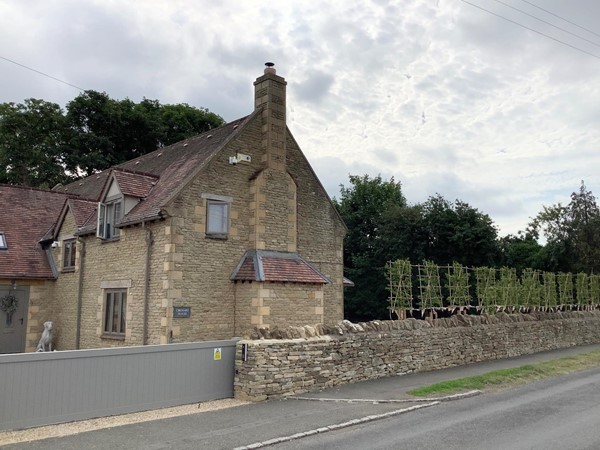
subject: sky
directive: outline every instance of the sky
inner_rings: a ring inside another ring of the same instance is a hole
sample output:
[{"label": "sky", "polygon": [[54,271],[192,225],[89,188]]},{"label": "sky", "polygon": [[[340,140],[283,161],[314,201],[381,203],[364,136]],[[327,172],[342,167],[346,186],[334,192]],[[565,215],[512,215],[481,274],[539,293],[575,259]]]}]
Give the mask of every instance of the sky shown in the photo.
[{"label": "sky", "polygon": [[600,196],[600,4],[595,0],[337,0],[317,2],[282,0],[277,2],[218,0],[1,0],[0,11],[0,101],[21,103],[28,98],[38,98],[64,105],[81,93],[78,89],[19,66],[14,61],[81,88],[106,92],[112,99],[157,99],[162,103],[184,103],[209,109],[230,121],[253,112],[253,80],[262,75],[265,61],[274,61],[277,74],[287,78],[287,124],[330,196],[339,197],[340,185],[349,186],[349,174],[399,180],[409,204],[419,203],[438,193],[451,202],[459,198],[492,218],[501,236],[523,230],[544,205],[566,204],[583,179],[588,189]]}]

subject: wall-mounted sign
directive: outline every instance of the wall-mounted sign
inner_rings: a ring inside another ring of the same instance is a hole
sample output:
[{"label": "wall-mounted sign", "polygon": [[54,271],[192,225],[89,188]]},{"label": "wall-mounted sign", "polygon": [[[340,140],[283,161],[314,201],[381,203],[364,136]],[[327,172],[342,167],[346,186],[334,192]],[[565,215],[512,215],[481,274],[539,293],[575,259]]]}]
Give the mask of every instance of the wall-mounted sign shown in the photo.
[{"label": "wall-mounted sign", "polygon": [[222,353],[221,348],[215,348],[214,351],[214,360],[216,361],[221,360],[222,356]]},{"label": "wall-mounted sign", "polygon": [[183,306],[179,306],[177,307],[173,307],[173,318],[190,318],[191,314],[191,307]]}]

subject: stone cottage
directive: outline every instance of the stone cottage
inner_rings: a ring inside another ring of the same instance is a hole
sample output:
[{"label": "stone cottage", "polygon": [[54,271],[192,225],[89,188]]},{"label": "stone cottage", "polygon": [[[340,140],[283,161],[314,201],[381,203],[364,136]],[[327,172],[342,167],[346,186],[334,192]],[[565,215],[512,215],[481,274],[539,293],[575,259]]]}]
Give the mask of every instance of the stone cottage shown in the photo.
[{"label": "stone cottage", "polygon": [[[342,248],[346,227],[286,125],[286,82],[270,64],[255,82],[255,110],[249,115],[202,134],[142,156],[53,191],[0,186],[0,207],[6,212],[10,196],[17,217],[21,208],[29,215],[24,222],[0,218],[0,282],[0,296],[19,292],[21,316],[0,313],[0,327],[23,327],[19,339],[13,332],[12,345],[0,340],[0,352],[35,350],[44,321],[53,320],[56,332],[55,344],[58,350],[223,339],[239,335],[250,328],[337,322],[343,318],[343,283]],[[24,247],[31,252],[31,262],[13,271]]]}]

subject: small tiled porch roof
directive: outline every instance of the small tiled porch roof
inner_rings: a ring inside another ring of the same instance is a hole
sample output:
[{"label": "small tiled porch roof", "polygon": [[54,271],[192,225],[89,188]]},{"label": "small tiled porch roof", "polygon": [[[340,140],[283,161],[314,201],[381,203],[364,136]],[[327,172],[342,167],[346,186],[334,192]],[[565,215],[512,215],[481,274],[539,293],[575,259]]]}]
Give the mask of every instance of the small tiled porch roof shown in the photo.
[{"label": "small tiled porch roof", "polygon": [[262,250],[249,250],[244,254],[230,277],[234,281],[257,281],[302,283],[331,284],[332,281],[306,260],[296,253]]}]

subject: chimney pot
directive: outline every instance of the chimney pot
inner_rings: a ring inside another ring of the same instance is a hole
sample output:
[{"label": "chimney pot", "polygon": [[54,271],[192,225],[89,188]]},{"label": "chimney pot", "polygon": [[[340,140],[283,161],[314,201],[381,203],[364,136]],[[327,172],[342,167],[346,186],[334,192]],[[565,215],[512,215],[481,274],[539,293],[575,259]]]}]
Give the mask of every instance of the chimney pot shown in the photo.
[{"label": "chimney pot", "polygon": [[274,67],[275,64],[271,62],[266,62],[265,65],[266,67],[264,71],[265,74],[276,74],[276,71]]}]

